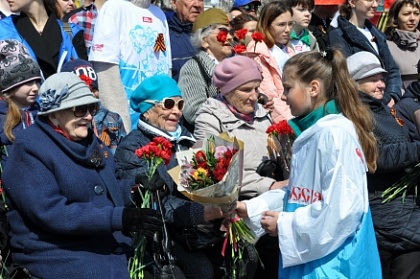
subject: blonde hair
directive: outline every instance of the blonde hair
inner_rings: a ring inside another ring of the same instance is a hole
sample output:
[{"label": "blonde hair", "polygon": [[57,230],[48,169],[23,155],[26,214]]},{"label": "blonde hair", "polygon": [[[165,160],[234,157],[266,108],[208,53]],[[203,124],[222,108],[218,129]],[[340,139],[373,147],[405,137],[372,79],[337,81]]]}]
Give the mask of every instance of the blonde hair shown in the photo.
[{"label": "blonde hair", "polygon": [[301,53],[290,58],[286,63],[284,67],[284,72],[287,72],[291,80],[297,80],[307,85],[314,80],[322,81],[322,88],[324,102],[334,100],[343,115],[353,122],[357,134],[366,159],[369,172],[375,172],[376,168],[377,150],[377,142],[373,132],[374,122],[371,110],[365,105],[361,101],[358,95],[358,91],[357,86],[348,73],[346,59],[339,50],[328,50],[328,54],[325,58],[321,53],[313,51]]}]

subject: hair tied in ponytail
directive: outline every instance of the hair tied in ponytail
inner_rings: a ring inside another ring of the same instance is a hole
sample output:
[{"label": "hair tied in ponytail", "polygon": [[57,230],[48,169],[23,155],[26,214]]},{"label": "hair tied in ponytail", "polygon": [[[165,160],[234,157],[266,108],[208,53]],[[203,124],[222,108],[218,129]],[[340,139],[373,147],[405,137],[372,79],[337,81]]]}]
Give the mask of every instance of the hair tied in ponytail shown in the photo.
[{"label": "hair tied in ponytail", "polygon": [[332,49],[328,47],[329,48],[327,48],[320,53],[322,57],[330,61],[332,61],[333,57],[333,53]]}]

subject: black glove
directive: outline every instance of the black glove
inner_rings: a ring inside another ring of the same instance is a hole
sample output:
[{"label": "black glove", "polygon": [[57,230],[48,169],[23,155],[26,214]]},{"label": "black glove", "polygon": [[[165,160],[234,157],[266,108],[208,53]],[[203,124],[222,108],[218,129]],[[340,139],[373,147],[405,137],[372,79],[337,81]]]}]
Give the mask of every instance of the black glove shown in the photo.
[{"label": "black glove", "polygon": [[163,223],[161,214],[157,211],[150,208],[124,208],[122,218],[123,231],[140,232],[147,236],[153,237],[154,233],[162,229]]},{"label": "black glove", "polygon": [[146,189],[148,189],[152,191],[160,190],[165,184],[166,183],[162,180],[157,172],[155,172],[150,181],[145,174],[140,174],[136,175],[135,179],[135,183],[139,183],[140,184]]}]

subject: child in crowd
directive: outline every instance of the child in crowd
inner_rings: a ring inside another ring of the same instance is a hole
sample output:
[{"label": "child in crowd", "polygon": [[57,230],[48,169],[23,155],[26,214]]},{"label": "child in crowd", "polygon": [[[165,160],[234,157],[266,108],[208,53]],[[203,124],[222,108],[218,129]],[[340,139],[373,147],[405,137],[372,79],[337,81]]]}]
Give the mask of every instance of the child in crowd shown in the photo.
[{"label": "child in crowd", "polygon": [[1,163],[3,166],[7,159],[10,145],[14,142],[17,134],[22,130],[33,124],[38,108],[36,101],[37,96],[41,79],[40,69],[36,61],[31,58],[26,47],[16,40],[1,40],[0,43],[0,134],[1,154]]},{"label": "child in crowd", "polygon": [[[127,134],[121,117],[118,113],[112,112],[100,104],[100,109],[94,117],[92,123],[94,132],[101,141],[110,148],[111,152],[114,154],[118,144],[122,138]],[[64,66],[63,64],[62,72],[72,72],[79,76],[84,81],[88,84],[95,98],[99,98],[98,77],[92,66],[87,60],[77,59],[67,62]]]},{"label": "child in crowd", "polygon": [[[328,274],[328,278],[381,278],[381,267],[369,205],[366,175],[366,171],[374,172],[376,168],[377,144],[372,132],[373,128],[373,121],[370,110],[360,102],[356,86],[349,75],[345,58],[337,49],[323,54],[311,51],[299,54],[289,59],[285,64],[283,82],[285,90],[282,98],[291,107],[291,113],[296,117],[288,122],[298,137],[294,142],[288,190],[272,190],[248,201],[238,203],[237,213],[242,217],[249,217],[253,227],[259,224],[259,230],[278,237],[280,249],[279,278],[320,278]],[[284,198],[284,206],[280,206]]]},{"label": "child in crowd", "polygon": [[313,8],[313,1],[307,0],[287,0],[286,3],[292,8],[293,14],[292,19],[295,23],[291,32],[290,37],[290,42],[294,49],[296,54],[307,51],[315,50],[319,50],[316,38],[315,37],[308,28],[311,20],[311,11]]}]

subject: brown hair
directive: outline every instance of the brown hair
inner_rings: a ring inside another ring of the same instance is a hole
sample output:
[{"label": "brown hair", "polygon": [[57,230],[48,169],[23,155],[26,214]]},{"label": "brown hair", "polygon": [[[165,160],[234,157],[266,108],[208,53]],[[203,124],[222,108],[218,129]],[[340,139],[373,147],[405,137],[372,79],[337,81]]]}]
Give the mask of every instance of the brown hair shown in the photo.
[{"label": "brown hair", "polygon": [[345,56],[338,50],[328,50],[329,55],[325,57],[320,53],[315,51],[305,52],[291,57],[286,63],[283,70],[288,73],[291,79],[307,84],[314,80],[320,81],[322,85],[322,90],[321,101],[326,102],[334,99],[341,112],[353,123],[363,150],[369,171],[373,173],[376,169],[377,149],[377,144],[375,136],[373,134],[374,120],[370,109],[362,103],[358,95],[358,91],[357,86],[351,78],[349,74]]},{"label": "brown hair", "polygon": [[274,20],[280,15],[288,12],[293,16],[293,12],[290,6],[289,6],[283,1],[274,1],[267,4],[262,8],[256,29],[265,36],[264,42],[265,42],[268,48],[273,47],[275,43],[275,39],[273,37],[270,32],[271,25]]},{"label": "brown hair", "polygon": [[314,0],[286,0],[287,5],[293,8],[294,7],[298,7],[296,6],[301,5],[304,9],[308,9],[310,12],[314,7]]},{"label": "brown hair", "polygon": [[[399,28],[398,25],[398,16],[403,6],[408,5],[410,5],[420,10],[420,5],[417,0],[395,0],[391,6],[389,10],[387,24],[384,32],[389,40],[393,36],[394,30]],[[419,28],[419,26],[416,27]]]},{"label": "brown hair", "polygon": [[232,35],[235,31],[237,31],[243,28],[246,23],[252,21],[258,21],[258,19],[256,17],[249,14],[240,14],[230,21]]},{"label": "brown hair", "polygon": [[20,108],[11,97],[13,96],[16,89],[17,88],[15,88],[5,93],[2,99],[7,103],[8,109],[3,129],[4,129],[4,133],[7,139],[9,139],[12,143],[15,139],[13,132],[13,128],[21,122],[22,113]]}]

